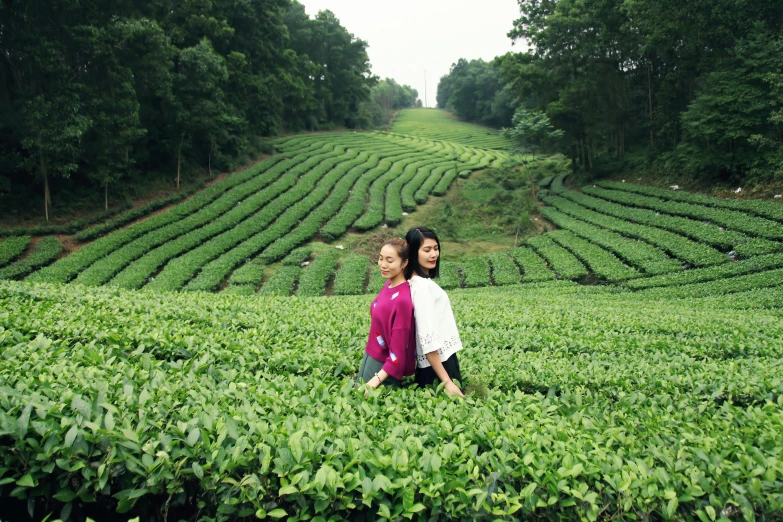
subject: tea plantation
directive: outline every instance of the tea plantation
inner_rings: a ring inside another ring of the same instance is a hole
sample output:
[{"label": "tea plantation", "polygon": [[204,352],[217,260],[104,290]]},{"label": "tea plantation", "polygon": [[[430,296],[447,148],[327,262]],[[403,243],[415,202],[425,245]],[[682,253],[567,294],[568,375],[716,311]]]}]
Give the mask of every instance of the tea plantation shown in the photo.
[{"label": "tea plantation", "polygon": [[454,306],[465,345],[462,360],[465,375],[486,388],[458,401],[436,391],[377,392],[367,397],[351,386],[369,326],[366,297],[275,298],[173,293],[7,282],[0,284],[0,361],[3,495],[30,500],[37,513],[66,510],[150,516],[168,509],[171,517],[227,520],[253,516],[295,520],[404,518],[408,519],[567,518],[779,519],[783,502],[783,323],[780,312],[783,288],[680,300],[562,282],[452,292]]},{"label": "tea plantation", "polygon": [[511,142],[500,131],[479,125],[457,120],[442,110],[435,109],[417,110],[401,110],[392,123],[391,130],[396,133],[406,134],[440,140],[455,142],[465,145],[490,149],[498,149],[503,150],[511,147]]},{"label": "tea plantation", "polygon": [[363,392],[352,386],[369,329],[368,298],[384,282],[363,254],[312,248],[312,239],[335,243],[347,232],[378,232],[450,188],[455,178],[512,161],[496,141],[482,141],[441,112],[402,111],[389,133],[330,133],[292,136],[275,142],[280,153],[213,184],[157,214],[122,213],[74,236],[79,248],[65,256],[60,238],[10,234],[0,242],[0,501],[2,519],[143,520],[314,520],[783,520],[783,205],[775,201],[724,199],[612,181],[572,188],[563,175],[540,180],[541,216],[557,228],[515,248],[458,262],[443,258],[440,283],[450,294],[465,350],[459,355],[469,394],[461,401],[435,389]]}]

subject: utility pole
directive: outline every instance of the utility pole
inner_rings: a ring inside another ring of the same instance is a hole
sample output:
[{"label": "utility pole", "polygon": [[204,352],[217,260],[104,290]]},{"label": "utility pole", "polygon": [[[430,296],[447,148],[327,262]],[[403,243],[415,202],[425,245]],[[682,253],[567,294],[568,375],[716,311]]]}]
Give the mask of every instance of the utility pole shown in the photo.
[{"label": "utility pole", "polygon": [[428,108],[427,101],[427,81],[426,70],[424,70],[424,77],[425,95],[424,100],[425,108]]}]

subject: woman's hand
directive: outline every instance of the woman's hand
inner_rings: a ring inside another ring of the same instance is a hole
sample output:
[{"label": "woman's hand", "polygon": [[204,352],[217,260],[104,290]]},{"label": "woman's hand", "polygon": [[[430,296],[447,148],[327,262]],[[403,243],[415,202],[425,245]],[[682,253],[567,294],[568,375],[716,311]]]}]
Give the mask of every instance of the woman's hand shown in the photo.
[{"label": "woman's hand", "polygon": [[457,385],[452,381],[448,381],[445,385],[444,387],[447,392],[451,395],[457,395],[464,398],[464,394],[463,393]]},{"label": "woman's hand", "polygon": [[381,370],[373,376],[366,384],[367,387],[373,389],[380,387],[383,382],[388,376],[387,372],[385,370]]}]

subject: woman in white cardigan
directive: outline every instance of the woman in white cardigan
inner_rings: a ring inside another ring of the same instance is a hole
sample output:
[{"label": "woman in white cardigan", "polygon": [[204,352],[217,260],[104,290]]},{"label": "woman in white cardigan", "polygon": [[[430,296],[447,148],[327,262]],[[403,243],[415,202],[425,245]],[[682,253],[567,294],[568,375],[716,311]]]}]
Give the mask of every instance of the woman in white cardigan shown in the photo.
[{"label": "woman in white cardigan", "polygon": [[456,351],[462,350],[462,346],[448,295],[432,280],[439,276],[440,244],[436,234],[431,229],[424,227],[416,227],[409,230],[405,238],[409,248],[409,260],[405,273],[409,282],[411,297],[413,302],[416,327],[417,360],[416,383],[422,387],[438,382],[443,382],[448,393],[464,396],[459,386],[463,384]]}]

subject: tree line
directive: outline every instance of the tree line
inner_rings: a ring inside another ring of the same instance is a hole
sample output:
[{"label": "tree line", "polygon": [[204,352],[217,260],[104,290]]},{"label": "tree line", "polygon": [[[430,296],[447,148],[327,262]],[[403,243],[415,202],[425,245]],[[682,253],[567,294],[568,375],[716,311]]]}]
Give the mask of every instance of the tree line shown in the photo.
[{"label": "tree line", "polygon": [[783,3],[776,0],[600,0],[585,2],[578,0],[519,0],[520,14],[508,36],[528,44],[528,51],[500,56],[491,63],[458,61],[440,82],[437,103],[468,120],[491,124],[495,113],[505,114],[503,125],[528,148],[547,147],[568,154],[574,167],[597,173],[625,168],[637,168],[730,181],[782,179],[783,171]]},{"label": "tree line", "polygon": [[0,4],[0,199],[33,189],[42,195],[43,211],[49,221],[52,187],[92,187],[103,192],[104,206],[108,207],[110,187],[156,177],[172,180],[178,187],[184,170],[198,168],[208,171],[235,168],[243,158],[264,148],[258,137],[273,136],[283,131],[319,130],[339,127],[366,128],[383,124],[397,108],[414,106],[418,95],[415,89],[373,76],[365,42],[354,37],[329,10],[311,18],[297,0],[277,0],[184,2],[180,0],[47,2],[39,0],[10,0]]},{"label": "tree line", "polygon": [[469,60],[462,58],[451,66],[449,73],[441,78],[438,84],[436,100],[439,108],[447,109],[463,120],[499,128],[510,126],[517,103],[511,90],[502,83],[499,69],[494,65],[481,59]]}]

